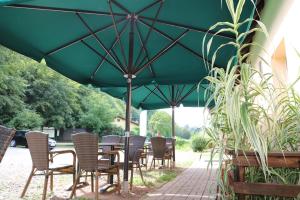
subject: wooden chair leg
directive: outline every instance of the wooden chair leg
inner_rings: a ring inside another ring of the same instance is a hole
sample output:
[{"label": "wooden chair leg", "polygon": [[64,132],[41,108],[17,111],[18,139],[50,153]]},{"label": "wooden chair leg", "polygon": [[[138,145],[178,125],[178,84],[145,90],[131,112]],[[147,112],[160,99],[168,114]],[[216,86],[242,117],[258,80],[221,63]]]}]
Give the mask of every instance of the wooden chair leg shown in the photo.
[{"label": "wooden chair leg", "polygon": [[108,173],[107,178],[107,184],[110,184],[110,175]]},{"label": "wooden chair leg", "polygon": [[44,184],[43,193],[42,200],[45,200],[46,199],[47,189],[48,183],[49,173],[47,170],[45,177]]},{"label": "wooden chair leg", "polygon": [[94,185],[93,172],[91,172],[91,192],[94,192]]},{"label": "wooden chair leg", "polygon": [[141,168],[140,164],[138,164],[138,166],[141,178],[144,185],[146,185],[144,180]]},{"label": "wooden chair leg", "polygon": [[154,159],[154,170],[155,168],[155,157]]},{"label": "wooden chair leg", "polygon": [[21,195],[21,198],[23,198],[31,181],[33,176],[34,176],[34,168],[32,168],[32,170],[29,176],[24,188]]},{"label": "wooden chair leg", "polygon": [[99,182],[98,184],[99,180],[98,181],[99,177],[99,172],[96,172],[95,177],[95,200],[98,200],[99,199],[98,194],[99,187],[98,186]]},{"label": "wooden chair leg", "polygon": [[152,168],[152,164],[153,166],[154,159],[152,159],[150,167],[150,171]]},{"label": "wooden chair leg", "polygon": [[131,171],[130,185],[130,192],[132,190],[133,184],[133,169],[134,171],[133,165]]},{"label": "wooden chair leg", "polygon": [[117,181],[118,187],[117,185],[118,189],[118,194],[120,194],[121,186],[120,182],[120,178],[119,169],[117,171]]},{"label": "wooden chair leg", "polygon": [[70,199],[72,199],[75,194],[76,196],[76,190],[77,184],[78,184],[80,179],[81,173],[82,172],[78,171],[76,179],[72,187],[72,191],[70,195]]},{"label": "wooden chair leg", "polygon": [[53,189],[53,172],[54,171],[50,172],[50,190],[52,193]]}]

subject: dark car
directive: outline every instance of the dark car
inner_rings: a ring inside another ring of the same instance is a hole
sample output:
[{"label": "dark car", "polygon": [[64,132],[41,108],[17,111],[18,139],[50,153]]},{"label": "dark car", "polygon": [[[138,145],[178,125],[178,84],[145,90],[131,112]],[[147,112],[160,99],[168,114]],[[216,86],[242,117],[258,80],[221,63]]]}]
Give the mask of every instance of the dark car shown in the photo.
[{"label": "dark car", "polygon": [[[14,137],[13,138],[10,144],[11,147],[16,147],[18,145],[25,146],[27,148],[28,146],[27,141],[25,136],[28,131],[24,130],[17,130]],[[48,142],[49,148],[52,149],[56,146],[56,141],[50,138],[49,137]]]}]

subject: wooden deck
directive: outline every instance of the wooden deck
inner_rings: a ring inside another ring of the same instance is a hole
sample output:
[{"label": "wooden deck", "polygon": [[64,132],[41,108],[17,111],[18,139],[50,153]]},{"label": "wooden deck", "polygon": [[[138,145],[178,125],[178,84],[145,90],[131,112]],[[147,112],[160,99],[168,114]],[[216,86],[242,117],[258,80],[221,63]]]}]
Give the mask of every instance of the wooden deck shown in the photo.
[{"label": "wooden deck", "polygon": [[146,200],[196,200],[202,199],[200,200],[216,199],[216,184],[215,180],[216,172],[216,168],[214,167],[211,169],[207,169],[207,161],[203,160],[199,161],[196,161],[191,167],[187,169],[172,181],[164,185],[164,186],[153,192],[148,194]]}]

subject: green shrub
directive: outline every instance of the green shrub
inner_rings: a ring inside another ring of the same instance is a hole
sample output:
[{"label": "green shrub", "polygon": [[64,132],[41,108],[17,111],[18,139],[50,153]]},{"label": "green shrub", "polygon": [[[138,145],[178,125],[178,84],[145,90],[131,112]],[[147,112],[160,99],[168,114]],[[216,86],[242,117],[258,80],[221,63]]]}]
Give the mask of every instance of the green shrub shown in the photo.
[{"label": "green shrub", "polygon": [[209,141],[209,140],[202,135],[194,135],[192,138],[192,148],[194,152],[202,152],[207,148]]},{"label": "green shrub", "polygon": [[176,145],[178,146],[182,146],[188,143],[189,141],[180,137],[177,137],[176,135]]},{"label": "green shrub", "polygon": [[191,149],[190,140],[189,140],[179,137],[176,136],[176,149],[178,150],[185,151],[189,151]]}]

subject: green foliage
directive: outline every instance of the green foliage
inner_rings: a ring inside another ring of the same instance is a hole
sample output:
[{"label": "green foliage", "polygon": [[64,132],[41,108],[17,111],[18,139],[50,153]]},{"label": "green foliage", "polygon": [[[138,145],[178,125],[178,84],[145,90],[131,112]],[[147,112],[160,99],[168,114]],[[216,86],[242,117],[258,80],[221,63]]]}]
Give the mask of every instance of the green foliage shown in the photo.
[{"label": "green foliage", "polygon": [[[43,126],[50,126],[58,129],[62,128],[87,127],[92,130],[99,131],[111,126],[112,117],[116,115],[124,116],[125,110],[125,106],[124,102],[111,97],[91,87],[83,86],[68,79],[47,67],[45,64],[36,62],[10,50],[0,46],[0,124],[8,125],[12,125],[20,127],[27,127],[24,121],[20,122],[20,114],[32,112],[37,114],[42,118]],[[133,109],[134,117],[139,114],[139,110]],[[31,118],[36,118],[30,115],[25,115]]]},{"label": "green foliage", "polygon": [[139,135],[140,131],[139,127],[135,127],[131,130],[131,134],[134,135]]},{"label": "green foliage", "polygon": [[24,92],[26,87],[26,83],[22,78],[18,76],[19,74],[16,66],[8,66],[0,64],[0,124],[5,124],[9,122],[11,120],[12,116],[14,116],[25,108],[24,99],[25,95]]},{"label": "green foliage", "polygon": [[155,112],[151,117],[149,123],[151,129],[155,134],[156,135],[158,133],[162,135],[162,136],[169,137],[171,136],[172,127],[172,121],[171,117],[168,113],[161,111],[157,111],[159,112]]},{"label": "green foliage", "polygon": [[20,112],[9,122],[10,126],[15,128],[16,129],[27,129],[40,128],[43,124],[43,119],[40,115],[33,111],[26,109],[24,109],[24,110]]},{"label": "green foliage", "polygon": [[103,96],[105,95],[100,95],[94,92],[88,96],[84,97],[82,101],[83,103],[83,112],[81,115],[79,120],[82,127],[93,130],[94,131],[99,133],[102,130],[109,127],[115,116],[110,103]]},{"label": "green foliage", "polygon": [[176,136],[176,149],[179,150],[183,151],[187,151],[191,149],[191,144],[190,140],[184,139],[180,137]]},{"label": "green foliage", "polygon": [[182,127],[176,126],[175,129],[176,135],[182,138],[186,139],[190,139],[191,137],[191,131],[186,127]]},{"label": "green foliage", "polygon": [[158,182],[162,182],[161,183],[165,182],[169,182],[176,178],[177,175],[176,172],[172,171],[166,171],[165,173],[158,178]]},{"label": "green foliage", "polygon": [[109,127],[104,129],[104,130],[101,131],[100,136],[109,135],[118,135],[122,136],[124,135],[124,131],[123,128],[113,125]]},{"label": "green foliage", "polygon": [[209,140],[205,137],[203,135],[197,134],[195,135],[193,135],[191,144],[192,146],[193,151],[196,152],[203,152],[206,148],[207,150],[208,143],[209,145]]}]

